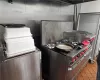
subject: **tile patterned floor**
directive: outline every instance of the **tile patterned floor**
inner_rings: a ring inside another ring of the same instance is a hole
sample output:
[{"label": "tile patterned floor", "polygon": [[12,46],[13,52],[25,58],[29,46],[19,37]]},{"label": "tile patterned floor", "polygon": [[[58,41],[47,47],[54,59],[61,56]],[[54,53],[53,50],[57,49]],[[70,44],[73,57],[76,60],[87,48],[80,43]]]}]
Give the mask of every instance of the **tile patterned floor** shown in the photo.
[{"label": "tile patterned floor", "polygon": [[94,64],[92,64],[88,63],[79,74],[77,78],[77,80],[96,80],[97,67],[96,61]]}]

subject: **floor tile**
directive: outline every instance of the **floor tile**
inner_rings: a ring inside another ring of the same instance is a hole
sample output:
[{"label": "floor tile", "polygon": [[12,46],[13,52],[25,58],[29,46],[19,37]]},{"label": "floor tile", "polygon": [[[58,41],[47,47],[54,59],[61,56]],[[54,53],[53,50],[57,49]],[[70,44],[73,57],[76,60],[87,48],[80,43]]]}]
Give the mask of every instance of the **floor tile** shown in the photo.
[{"label": "floor tile", "polygon": [[89,80],[96,80],[96,78],[89,78]]},{"label": "floor tile", "polygon": [[84,75],[83,80],[89,80],[89,79],[86,75],[85,77]]},{"label": "floor tile", "polygon": [[94,64],[92,64],[88,63],[79,74],[77,78],[77,80],[96,80],[97,67],[96,61]]}]

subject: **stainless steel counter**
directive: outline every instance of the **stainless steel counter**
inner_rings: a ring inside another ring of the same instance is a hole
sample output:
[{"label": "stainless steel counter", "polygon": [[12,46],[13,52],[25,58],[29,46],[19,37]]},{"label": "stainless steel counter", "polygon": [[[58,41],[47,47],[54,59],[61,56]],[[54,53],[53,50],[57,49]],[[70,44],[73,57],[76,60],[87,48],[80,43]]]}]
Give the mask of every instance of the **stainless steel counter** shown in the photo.
[{"label": "stainless steel counter", "polygon": [[40,70],[41,56],[41,52],[39,50],[35,50],[37,51],[33,52],[22,55],[8,59],[7,59],[3,62],[0,64],[1,71],[1,75],[0,76],[2,76],[0,80],[40,80]]}]

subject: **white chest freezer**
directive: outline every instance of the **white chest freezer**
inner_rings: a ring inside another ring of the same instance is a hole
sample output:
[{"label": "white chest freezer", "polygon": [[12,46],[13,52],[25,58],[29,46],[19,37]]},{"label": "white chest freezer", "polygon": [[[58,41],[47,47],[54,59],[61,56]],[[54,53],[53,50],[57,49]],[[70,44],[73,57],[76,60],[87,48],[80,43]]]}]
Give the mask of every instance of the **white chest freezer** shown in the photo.
[{"label": "white chest freezer", "polygon": [[7,57],[12,57],[16,56],[30,52],[37,50],[36,49],[34,42],[34,40],[31,35],[30,30],[29,28],[24,27],[22,28],[6,28],[6,32],[5,39],[7,45],[7,49],[6,53]]}]

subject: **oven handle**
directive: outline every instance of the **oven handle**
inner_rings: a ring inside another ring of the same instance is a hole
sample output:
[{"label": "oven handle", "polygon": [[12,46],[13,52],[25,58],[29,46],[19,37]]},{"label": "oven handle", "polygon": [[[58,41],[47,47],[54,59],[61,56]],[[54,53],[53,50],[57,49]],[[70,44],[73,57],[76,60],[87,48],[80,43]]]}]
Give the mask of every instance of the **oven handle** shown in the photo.
[{"label": "oven handle", "polygon": [[85,56],[87,56],[92,50],[92,48],[88,50],[84,55]]},{"label": "oven handle", "polygon": [[84,55],[76,64],[71,67],[68,68],[68,71],[70,71],[74,69],[84,58]]}]

